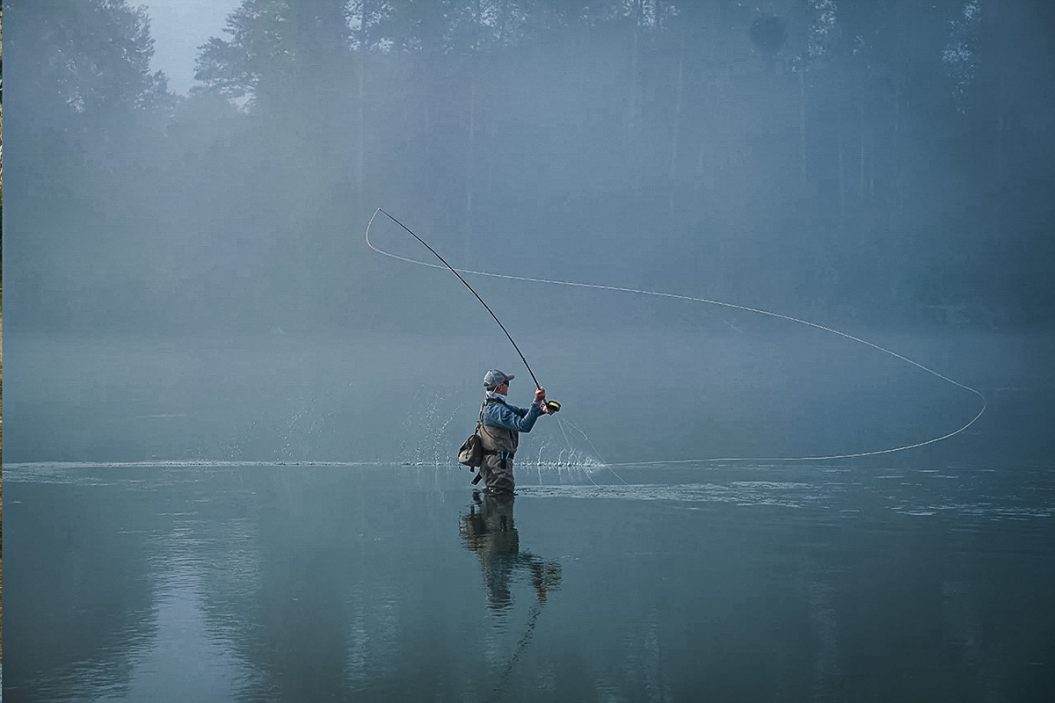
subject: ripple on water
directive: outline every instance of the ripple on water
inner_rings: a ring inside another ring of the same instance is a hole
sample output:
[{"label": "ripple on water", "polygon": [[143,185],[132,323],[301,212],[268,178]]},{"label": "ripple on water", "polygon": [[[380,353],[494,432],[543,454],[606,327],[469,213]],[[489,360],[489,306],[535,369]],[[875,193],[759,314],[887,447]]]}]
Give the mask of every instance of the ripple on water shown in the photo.
[{"label": "ripple on water", "polygon": [[935,505],[919,506],[897,505],[890,508],[894,512],[911,516],[932,516],[939,513],[984,518],[992,520],[1009,520],[1042,519],[1055,517],[1055,507],[1045,506],[1027,507],[1004,505],[953,503]]},{"label": "ripple on water", "polygon": [[817,503],[829,497],[826,493],[817,492],[817,487],[805,483],[768,481],[736,481],[728,484],[708,483],[603,485],[549,485],[518,488],[518,494],[527,497],[588,499],[607,499],[649,501],[668,501],[686,503],[721,503],[745,506],[774,506],[796,508]]}]

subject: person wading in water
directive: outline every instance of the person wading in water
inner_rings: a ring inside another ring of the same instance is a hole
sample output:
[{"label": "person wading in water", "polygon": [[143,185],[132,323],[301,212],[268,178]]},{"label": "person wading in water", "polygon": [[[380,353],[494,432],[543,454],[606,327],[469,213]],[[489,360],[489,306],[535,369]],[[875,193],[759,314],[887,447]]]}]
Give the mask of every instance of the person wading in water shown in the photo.
[{"label": "person wading in water", "polygon": [[512,494],[516,488],[513,470],[513,459],[518,446],[520,432],[530,432],[540,414],[550,414],[545,404],[545,390],[540,388],[535,391],[534,403],[527,409],[519,408],[506,402],[510,382],[514,376],[492,368],[484,375],[485,399],[480,412],[480,427],[478,432],[484,455],[480,473],[490,494]]}]

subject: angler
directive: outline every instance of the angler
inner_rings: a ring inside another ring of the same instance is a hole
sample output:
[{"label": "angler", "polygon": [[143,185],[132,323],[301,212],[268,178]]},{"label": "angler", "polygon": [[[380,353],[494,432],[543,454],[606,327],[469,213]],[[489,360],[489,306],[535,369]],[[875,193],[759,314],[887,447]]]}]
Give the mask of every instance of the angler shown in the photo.
[{"label": "angler", "polygon": [[[432,253],[469,291],[486,310],[499,326],[523,362],[536,387],[534,404],[526,410],[504,402],[509,383],[514,377],[496,369],[489,370],[484,376],[484,385],[487,392],[476,429],[458,449],[458,462],[472,469],[480,466],[480,471],[473,481],[473,485],[485,478],[489,494],[512,493],[515,487],[512,462],[519,440],[519,432],[529,432],[540,414],[554,414],[562,408],[558,401],[546,399],[545,392],[520,349],[505,326],[487,303],[456,269],[451,266],[435,249],[400,221],[381,208],[377,208],[367,224],[365,236],[368,247],[385,254],[370,243],[370,231],[376,217],[381,213],[396,224]],[[396,256],[397,258],[431,267],[435,265]]]},{"label": "angler", "polygon": [[513,472],[513,461],[518,445],[520,432],[530,432],[539,415],[554,412],[547,407],[544,388],[536,388],[533,403],[526,409],[511,405],[505,400],[509,390],[509,382],[513,380],[514,376],[492,368],[484,376],[485,398],[482,406],[477,430],[483,454],[479,472],[490,494],[512,494],[515,489],[515,480]]}]

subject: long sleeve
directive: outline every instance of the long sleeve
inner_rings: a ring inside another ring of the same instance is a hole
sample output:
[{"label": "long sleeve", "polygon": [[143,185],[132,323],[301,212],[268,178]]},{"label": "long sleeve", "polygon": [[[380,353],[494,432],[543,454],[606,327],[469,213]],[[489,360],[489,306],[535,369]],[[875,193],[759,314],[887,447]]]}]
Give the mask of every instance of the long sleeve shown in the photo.
[{"label": "long sleeve", "polygon": [[537,403],[533,403],[527,410],[500,403],[495,403],[487,407],[483,415],[483,422],[487,425],[520,432],[530,432],[541,412],[541,408]]}]

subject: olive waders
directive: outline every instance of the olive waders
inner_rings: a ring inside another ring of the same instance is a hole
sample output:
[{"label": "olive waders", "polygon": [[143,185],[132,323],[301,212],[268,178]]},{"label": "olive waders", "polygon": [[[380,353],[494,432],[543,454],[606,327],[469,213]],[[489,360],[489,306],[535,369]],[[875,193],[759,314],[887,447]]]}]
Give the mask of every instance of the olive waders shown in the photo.
[{"label": "olive waders", "polygon": [[[479,435],[484,454],[480,473],[490,494],[512,494],[515,489],[515,481],[513,471],[513,459],[518,446],[519,432],[499,427],[488,426],[482,422],[483,408],[481,408],[481,421],[479,429]],[[501,401],[489,399],[484,405]]]}]

